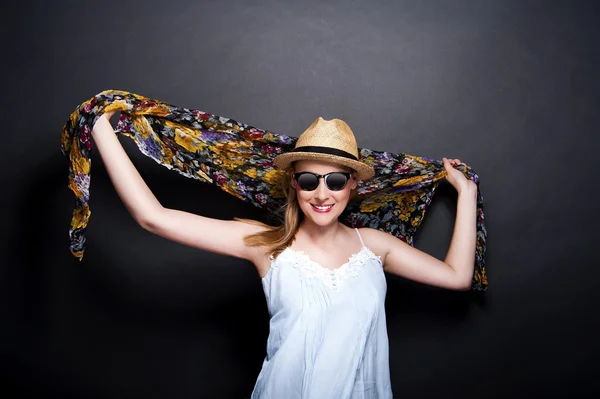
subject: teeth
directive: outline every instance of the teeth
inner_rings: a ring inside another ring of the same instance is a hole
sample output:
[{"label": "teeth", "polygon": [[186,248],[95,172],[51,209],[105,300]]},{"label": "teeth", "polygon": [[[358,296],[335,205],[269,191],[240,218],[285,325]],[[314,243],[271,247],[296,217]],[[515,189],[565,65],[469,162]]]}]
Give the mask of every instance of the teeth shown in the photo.
[{"label": "teeth", "polygon": [[325,210],[330,209],[333,205],[322,206],[312,205],[314,207],[320,210]]}]

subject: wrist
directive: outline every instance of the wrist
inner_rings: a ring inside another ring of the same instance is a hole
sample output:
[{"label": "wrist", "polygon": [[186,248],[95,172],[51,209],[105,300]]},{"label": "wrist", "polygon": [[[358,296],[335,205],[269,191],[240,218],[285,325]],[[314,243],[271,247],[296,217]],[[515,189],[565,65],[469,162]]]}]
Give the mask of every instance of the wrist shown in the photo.
[{"label": "wrist", "polygon": [[457,191],[459,196],[471,196],[476,197],[477,191],[477,185],[471,180],[467,180]]},{"label": "wrist", "polygon": [[91,131],[92,138],[98,135],[102,135],[111,130],[112,130],[112,126],[109,119],[111,115],[107,115],[106,113],[102,115],[96,120],[96,121]]}]

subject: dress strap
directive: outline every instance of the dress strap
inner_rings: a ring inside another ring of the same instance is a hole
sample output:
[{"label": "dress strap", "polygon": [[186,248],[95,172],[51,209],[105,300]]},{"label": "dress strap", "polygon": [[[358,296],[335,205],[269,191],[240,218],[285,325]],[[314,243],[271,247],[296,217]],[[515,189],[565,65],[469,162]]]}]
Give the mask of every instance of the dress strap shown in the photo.
[{"label": "dress strap", "polygon": [[358,229],[359,228],[355,228],[356,231],[361,242],[362,247],[365,247],[365,245],[363,241],[362,237]]}]

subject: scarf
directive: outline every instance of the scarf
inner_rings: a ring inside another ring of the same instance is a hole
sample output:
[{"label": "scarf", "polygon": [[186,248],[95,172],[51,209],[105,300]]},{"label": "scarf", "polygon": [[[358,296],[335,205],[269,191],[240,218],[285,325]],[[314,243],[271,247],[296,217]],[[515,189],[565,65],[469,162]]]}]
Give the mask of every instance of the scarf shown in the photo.
[{"label": "scarf", "polygon": [[[109,90],[100,93],[78,106],[64,125],[61,137],[61,150],[68,159],[69,169],[69,186],[75,195],[75,207],[69,231],[71,253],[81,261],[86,243],[85,233],[91,213],[90,209],[91,131],[98,118],[106,112],[117,111],[121,113],[115,132],[133,139],[141,152],[166,168],[172,169],[187,177],[216,185],[228,193],[265,211],[276,212],[286,203],[280,183],[285,172],[275,167],[273,161],[275,155],[293,150],[297,138],[275,133],[204,112],[172,105],[125,91]],[[392,153],[359,148],[361,160],[374,168],[375,176],[367,181],[359,182],[356,196],[351,199],[339,220],[351,227],[370,227],[387,232],[412,245],[415,234],[421,224],[439,183],[447,174],[442,161],[400,153]],[[487,290],[485,262],[487,232],[484,223],[483,198],[479,189],[479,176],[470,168],[463,164],[456,167],[469,179],[477,183],[477,225],[475,265],[471,289],[481,291]]]}]

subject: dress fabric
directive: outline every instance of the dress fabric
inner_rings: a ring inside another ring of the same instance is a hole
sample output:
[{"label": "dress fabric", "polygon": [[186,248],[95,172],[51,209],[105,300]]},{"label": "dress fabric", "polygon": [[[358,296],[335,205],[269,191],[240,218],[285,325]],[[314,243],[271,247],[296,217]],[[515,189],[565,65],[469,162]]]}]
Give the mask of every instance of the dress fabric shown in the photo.
[{"label": "dress fabric", "polygon": [[271,267],[262,280],[263,287],[270,316],[270,329],[267,344],[267,353],[252,393],[252,399],[284,398],[289,399],[387,399],[392,397],[388,355],[389,351],[384,303],[387,287],[381,261],[370,249],[365,246],[359,231],[355,228],[363,247],[352,255],[346,263],[335,269],[328,269],[313,261],[303,252],[287,248],[276,258],[271,260]]}]

